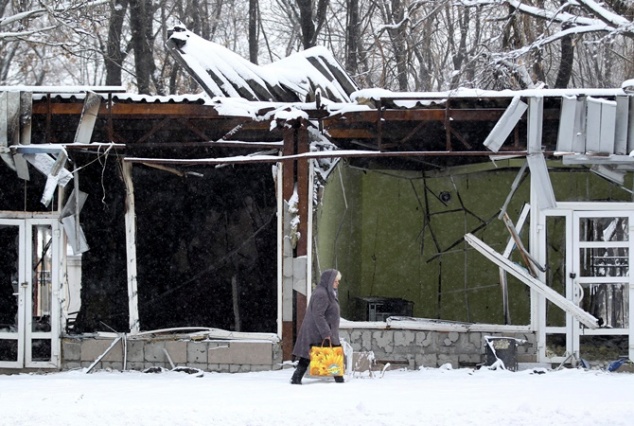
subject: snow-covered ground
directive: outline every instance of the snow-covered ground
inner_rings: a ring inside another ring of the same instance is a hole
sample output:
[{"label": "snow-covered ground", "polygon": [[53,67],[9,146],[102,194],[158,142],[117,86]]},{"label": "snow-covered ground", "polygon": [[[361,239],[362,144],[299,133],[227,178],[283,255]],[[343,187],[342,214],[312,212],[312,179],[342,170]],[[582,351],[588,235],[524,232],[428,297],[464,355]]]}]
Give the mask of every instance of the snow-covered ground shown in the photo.
[{"label": "snow-covered ground", "polygon": [[289,385],[291,370],[250,373],[206,373],[201,377],[180,372],[166,372],[154,374],[135,372],[92,372],[74,371],[43,375],[29,374],[0,376],[0,425],[9,425],[223,425],[275,425],[347,425],[591,425],[630,425],[634,423],[634,405],[631,400],[634,387],[634,374],[578,369],[549,370],[532,368],[520,371],[427,368],[416,371],[395,370],[386,372],[382,377],[348,377],[345,384],[306,377],[302,386]]}]

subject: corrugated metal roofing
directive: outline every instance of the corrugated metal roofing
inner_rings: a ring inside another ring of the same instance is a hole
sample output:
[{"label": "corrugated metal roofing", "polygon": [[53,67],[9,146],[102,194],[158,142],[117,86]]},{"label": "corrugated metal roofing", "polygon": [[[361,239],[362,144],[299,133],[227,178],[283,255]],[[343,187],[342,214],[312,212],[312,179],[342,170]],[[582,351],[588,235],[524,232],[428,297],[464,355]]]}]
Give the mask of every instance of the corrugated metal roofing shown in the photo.
[{"label": "corrugated metal roofing", "polygon": [[[94,92],[106,100],[110,95],[113,100],[118,102],[141,103],[152,103],[169,104],[188,103],[205,104],[209,102],[209,98],[204,94],[178,95],[159,96],[155,95],[143,95],[125,92],[105,92],[92,90],[88,89],[77,92],[60,87],[61,88],[50,88],[51,90],[39,93],[33,92],[33,101],[40,101],[49,97],[54,100],[70,101],[71,102],[84,100],[88,92]],[[31,91],[27,89],[21,91],[26,92]]]}]

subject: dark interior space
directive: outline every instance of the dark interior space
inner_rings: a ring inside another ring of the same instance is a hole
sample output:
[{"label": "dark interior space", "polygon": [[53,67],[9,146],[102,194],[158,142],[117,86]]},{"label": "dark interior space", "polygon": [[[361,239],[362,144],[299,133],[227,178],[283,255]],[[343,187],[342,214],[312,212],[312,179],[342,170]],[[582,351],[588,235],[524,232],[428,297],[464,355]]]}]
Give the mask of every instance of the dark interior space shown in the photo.
[{"label": "dark interior space", "polygon": [[[252,332],[274,332],[276,328],[277,266],[277,208],[271,166],[265,164],[218,167],[187,168],[184,174],[173,168],[166,170],[135,163],[133,167],[137,233],[137,280],[140,326],[142,330],[200,326]],[[80,189],[89,194],[81,214],[81,221],[90,249],[82,255],[82,306],[72,331],[79,333],[95,331],[127,331],[129,327],[125,226],[125,188],[119,158],[114,154],[96,159],[94,155],[74,154],[73,159],[79,167],[85,166],[80,173]],[[162,151],[161,156],[176,154]]]},{"label": "dark interior space", "polygon": [[137,261],[140,325],[143,330],[193,326],[201,326],[248,332],[274,332],[276,327],[277,267],[276,256],[277,236],[276,203],[274,185],[270,165],[242,165],[219,167],[188,168],[188,176],[135,164],[133,173],[137,219]]},{"label": "dark interior space", "polygon": [[120,169],[120,159],[114,154],[97,156],[93,155],[74,153],[72,158],[77,168],[81,168],[79,175],[80,190],[89,194],[80,215],[80,222],[85,234],[90,249],[82,255],[82,305],[74,326],[74,332],[113,331],[125,332],[129,330],[128,297],[126,263],[126,246],[124,221],[125,209],[125,188]]},{"label": "dark interior space", "polygon": [[55,196],[47,207],[41,203],[42,196],[46,181],[46,176],[38,171],[33,167],[29,165],[29,180],[25,180],[18,178],[16,171],[10,169],[2,160],[0,167],[0,179],[3,183],[0,187],[0,210],[13,211],[31,211],[40,212],[55,211],[57,208],[57,199]]}]

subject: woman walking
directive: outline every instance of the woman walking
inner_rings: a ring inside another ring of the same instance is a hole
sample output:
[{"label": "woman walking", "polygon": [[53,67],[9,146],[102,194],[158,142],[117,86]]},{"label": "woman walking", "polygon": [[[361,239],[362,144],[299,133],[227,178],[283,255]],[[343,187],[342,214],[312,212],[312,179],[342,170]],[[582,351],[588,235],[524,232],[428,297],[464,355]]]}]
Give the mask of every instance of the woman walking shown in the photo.
[{"label": "woman walking", "polygon": [[[296,369],[291,379],[291,384],[301,384],[302,379],[310,363],[309,354],[311,346],[320,344],[325,340],[329,340],[332,345],[340,345],[339,334],[340,312],[337,292],[342,273],[334,269],[330,269],[323,272],[320,278],[320,282],[312,293],[292,354],[299,359]],[[343,376],[335,376],[335,382],[343,383]]]}]

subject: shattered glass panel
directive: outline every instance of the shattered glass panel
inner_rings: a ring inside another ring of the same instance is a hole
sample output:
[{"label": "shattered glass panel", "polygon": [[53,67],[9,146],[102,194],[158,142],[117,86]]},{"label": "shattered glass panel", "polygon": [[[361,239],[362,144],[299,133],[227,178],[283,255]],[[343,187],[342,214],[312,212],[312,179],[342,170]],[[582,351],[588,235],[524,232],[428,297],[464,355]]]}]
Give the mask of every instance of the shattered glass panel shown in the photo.
[{"label": "shattered glass panel", "polygon": [[[629,222],[627,217],[589,217],[579,219],[579,255],[580,277],[593,282],[581,282],[581,299],[580,304],[582,308],[602,321],[604,327],[615,328],[627,328],[629,323],[628,312],[629,297],[628,280],[619,281],[619,277],[629,277]],[[596,278],[605,278],[604,283]]]},{"label": "shattered glass panel", "polygon": [[628,263],[629,255],[629,249],[621,247],[599,247],[595,248],[580,248],[581,270],[581,277],[625,277],[629,275],[629,267]]},{"label": "shattered glass panel", "polygon": [[627,217],[590,217],[579,219],[579,242],[584,243],[593,243],[606,242],[605,246],[594,244],[590,247],[583,244],[580,250],[580,272],[582,277],[614,277],[629,276],[629,249],[613,243],[625,242],[629,240],[629,222]]},{"label": "shattered glass panel", "polygon": [[583,309],[602,321],[604,327],[615,328],[627,328],[629,323],[629,292],[627,283],[619,284],[588,284],[582,285],[583,295],[580,305]]},{"label": "shattered glass panel", "polygon": [[598,218],[588,217],[579,219],[579,241],[586,242],[613,241],[628,241],[628,217],[600,217]]}]

